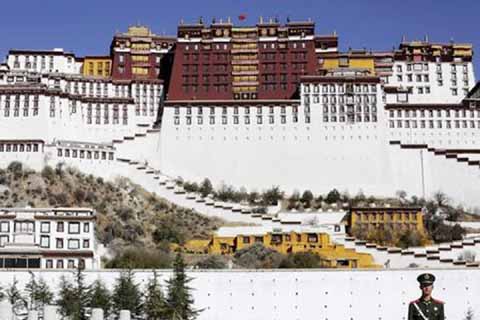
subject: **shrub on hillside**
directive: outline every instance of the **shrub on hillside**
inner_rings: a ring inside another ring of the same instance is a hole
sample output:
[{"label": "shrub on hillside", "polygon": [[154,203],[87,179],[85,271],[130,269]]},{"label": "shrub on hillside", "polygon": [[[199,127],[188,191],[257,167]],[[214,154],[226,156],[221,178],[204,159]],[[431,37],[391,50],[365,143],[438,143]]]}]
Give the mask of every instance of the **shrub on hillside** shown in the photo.
[{"label": "shrub on hillside", "polygon": [[223,269],[227,268],[227,265],[222,257],[217,255],[211,255],[196,263],[195,267],[202,269]]},{"label": "shrub on hillside", "polygon": [[205,197],[210,194],[214,191],[213,188],[211,181],[207,178],[205,179],[204,179],[200,185],[199,190],[199,191],[203,197]]},{"label": "shrub on hillside", "polygon": [[8,165],[7,170],[9,172],[17,179],[23,174],[23,165],[22,163],[17,161],[13,161]]},{"label": "shrub on hillside", "polygon": [[302,195],[301,200],[305,208],[309,208],[311,205],[314,198],[313,193],[309,190],[305,190]]},{"label": "shrub on hillside", "polygon": [[328,193],[326,198],[325,201],[330,204],[336,203],[341,200],[341,196],[340,192],[336,189],[333,189]]},{"label": "shrub on hillside", "polygon": [[466,232],[466,230],[458,224],[456,224],[453,226],[447,225],[443,223],[442,223],[433,231],[432,236],[433,240],[436,242],[448,242],[462,240]]},{"label": "shrub on hillside", "polygon": [[310,252],[298,252],[296,253],[291,253],[286,256],[281,262],[279,266],[281,268],[320,268],[320,258],[317,254]]},{"label": "shrub on hillside", "polygon": [[273,186],[273,187],[264,191],[261,196],[262,202],[262,204],[268,206],[277,205],[278,201],[279,201],[284,198],[284,193],[281,191],[279,186]]},{"label": "shrub on hillside", "polygon": [[179,244],[183,244],[186,240],[185,234],[180,230],[178,226],[172,218],[164,217],[160,219],[155,223],[155,230],[152,235],[154,241],[158,243],[159,242],[166,241],[175,243]]},{"label": "shrub on hillside", "polygon": [[260,269],[261,268],[278,268],[283,258],[283,255],[276,251],[272,249],[264,247],[261,243],[256,243],[248,247],[240,250],[235,253],[234,258],[234,263],[244,268]]},{"label": "shrub on hillside", "polygon": [[119,253],[111,260],[106,263],[105,268],[134,269],[171,268],[172,259],[169,253],[163,251],[152,249],[141,248],[137,247],[132,247],[134,248],[129,248]]}]

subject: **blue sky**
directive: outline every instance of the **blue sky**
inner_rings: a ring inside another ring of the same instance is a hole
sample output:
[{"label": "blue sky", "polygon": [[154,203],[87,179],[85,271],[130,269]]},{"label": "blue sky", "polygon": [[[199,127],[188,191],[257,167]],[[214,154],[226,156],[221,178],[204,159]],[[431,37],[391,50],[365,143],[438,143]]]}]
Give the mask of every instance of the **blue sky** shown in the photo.
[{"label": "blue sky", "polygon": [[[340,38],[340,48],[345,51],[348,47],[387,50],[399,44],[403,34],[409,39],[422,39],[427,33],[431,41],[448,41],[453,38],[457,42],[472,42],[475,50],[480,50],[480,33],[477,23],[480,10],[480,0],[404,0],[400,1],[380,0],[220,0],[86,0],[75,1],[63,0],[19,0],[13,1],[3,0],[0,15],[0,55],[2,59],[10,48],[35,49],[49,49],[55,47],[62,47],[81,55],[107,54],[111,39],[116,30],[125,31],[129,25],[139,22],[150,26],[154,32],[174,35],[179,20],[196,21],[200,15],[208,22],[213,16],[218,19],[230,16],[236,23],[239,14],[247,14],[247,20],[242,24],[255,24],[259,16],[268,17],[279,17],[283,23],[288,15],[292,20],[312,18],[316,23],[317,34],[329,33],[336,30]],[[477,71],[480,64],[480,55],[475,57],[475,66]]]}]

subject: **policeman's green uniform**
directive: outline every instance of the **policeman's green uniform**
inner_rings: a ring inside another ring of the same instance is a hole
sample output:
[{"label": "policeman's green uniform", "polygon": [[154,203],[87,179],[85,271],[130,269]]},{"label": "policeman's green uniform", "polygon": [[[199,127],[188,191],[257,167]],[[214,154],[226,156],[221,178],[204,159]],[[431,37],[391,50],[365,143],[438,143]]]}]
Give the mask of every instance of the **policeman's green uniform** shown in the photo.
[{"label": "policeman's green uniform", "polygon": [[[444,320],[444,304],[442,301],[438,300],[432,298],[428,301],[421,298],[410,302],[409,306],[408,315],[408,320]],[[432,285],[436,278],[431,274],[421,274],[417,279],[421,285]]]}]

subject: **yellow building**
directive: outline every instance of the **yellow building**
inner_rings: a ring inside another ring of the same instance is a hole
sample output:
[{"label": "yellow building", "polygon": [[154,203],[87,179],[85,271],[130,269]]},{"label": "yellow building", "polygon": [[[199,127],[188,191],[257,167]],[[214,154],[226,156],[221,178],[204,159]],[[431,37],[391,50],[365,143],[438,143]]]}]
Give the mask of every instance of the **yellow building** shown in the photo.
[{"label": "yellow building", "polygon": [[187,252],[194,253],[207,252],[211,254],[215,254],[230,255],[255,243],[260,243],[265,247],[273,249],[283,254],[302,252],[312,252],[320,255],[321,267],[336,268],[374,268],[379,266],[374,264],[371,254],[359,253],[352,249],[346,248],[342,245],[333,244],[330,240],[330,236],[326,233],[315,230],[297,230],[283,231],[280,229],[268,229],[264,227],[226,227],[220,229],[218,233],[212,237],[208,244],[207,243],[203,249],[198,247],[198,240],[189,241],[184,247]]},{"label": "yellow building", "polygon": [[354,228],[361,227],[368,229],[376,229],[384,227],[389,227],[395,230],[415,230],[424,234],[423,214],[422,209],[418,207],[403,208],[395,207],[370,207],[368,208],[351,208],[349,214],[349,233],[351,234]]},{"label": "yellow building", "polygon": [[111,58],[108,56],[85,56],[82,69],[82,73],[84,76],[105,77],[110,77],[111,73]]},{"label": "yellow building", "polygon": [[329,70],[341,68],[356,69],[364,69],[368,70],[371,74],[375,74],[375,68],[374,55],[371,53],[364,50],[350,50],[349,52],[341,53],[326,53],[318,57],[319,59],[320,68],[327,71]]}]

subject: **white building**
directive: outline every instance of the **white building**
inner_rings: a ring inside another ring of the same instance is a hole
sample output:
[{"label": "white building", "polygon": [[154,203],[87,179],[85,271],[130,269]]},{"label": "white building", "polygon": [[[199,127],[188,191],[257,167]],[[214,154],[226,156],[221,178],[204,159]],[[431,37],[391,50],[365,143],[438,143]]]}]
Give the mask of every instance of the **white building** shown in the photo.
[{"label": "white building", "polygon": [[46,73],[56,73],[75,74],[79,74],[82,66],[82,61],[76,57],[73,53],[66,52],[61,48],[56,48],[51,50],[10,50],[7,56],[7,63],[12,70],[19,70],[31,72]]},{"label": "white building", "polygon": [[32,268],[65,269],[82,268],[91,269],[100,268],[100,261],[96,249],[97,244],[95,238],[95,213],[93,209],[81,208],[1,208],[0,213],[0,268]]}]

